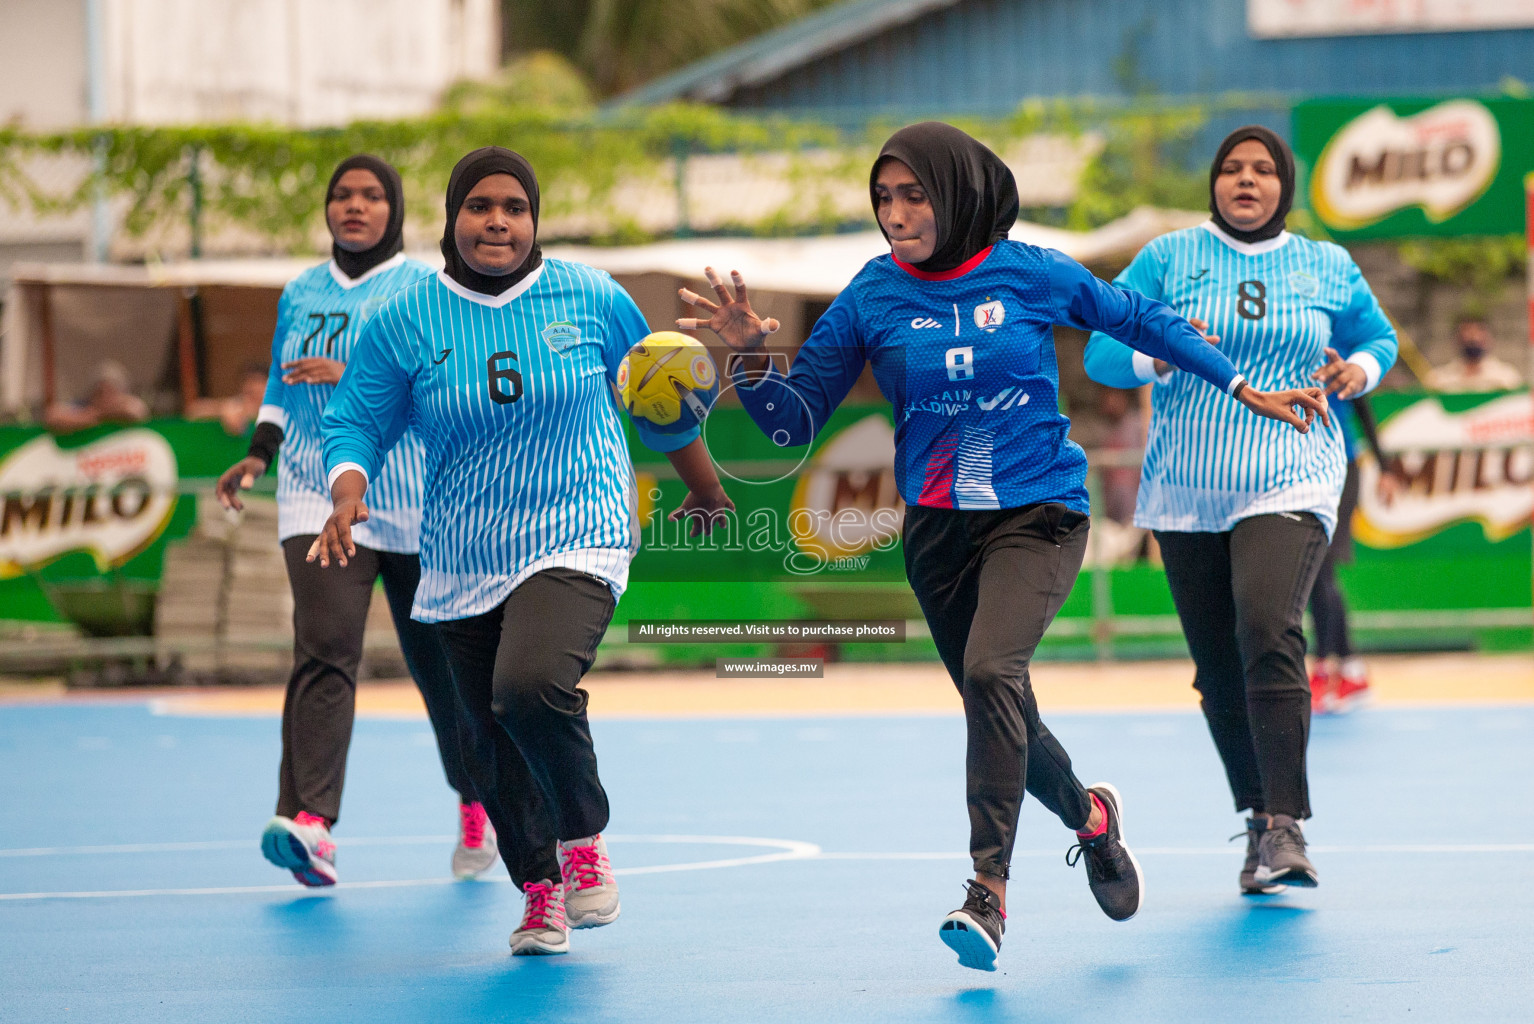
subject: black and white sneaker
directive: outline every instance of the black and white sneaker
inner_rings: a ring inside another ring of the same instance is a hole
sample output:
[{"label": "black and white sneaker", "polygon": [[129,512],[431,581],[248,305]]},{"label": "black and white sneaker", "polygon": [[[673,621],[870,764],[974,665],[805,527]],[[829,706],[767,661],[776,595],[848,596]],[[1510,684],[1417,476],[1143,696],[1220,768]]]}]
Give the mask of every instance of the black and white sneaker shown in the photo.
[{"label": "black and white sneaker", "polygon": [[1256,873],[1259,863],[1259,848],[1260,836],[1267,828],[1267,822],[1254,816],[1246,821],[1246,831],[1231,837],[1231,841],[1238,839],[1244,834],[1247,840],[1245,859],[1239,877],[1240,892],[1244,895],[1265,895],[1283,892],[1288,887],[1283,884],[1261,883],[1256,880]]},{"label": "black and white sneaker", "polygon": [[1093,838],[1078,837],[1078,843],[1067,851],[1066,863],[1073,868],[1078,861],[1085,861],[1090,889],[1104,913],[1114,921],[1123,921],[1132,918],[1140,908],[1143,891],[1143,877],[1138,862],[1123,840],[1122,800],[1115,787],[1107,783],[1099,783],[1088,788],[1103,804],[1107,817],[1106,828]]},{"label": "black and white sneaker", "polygon": [[1004,915],[1000,908],[999,898],[989,889],[974,880],[964,882],[967,895],[962,907],[945,916],[940,926],[940,937],[958,956],[960,965],[974,969],[988,971],[996,971],[996,960],[1005,926]]},{"label": "black and white sneaker", "polygon": [[1281,884],[1312,888],[1318,886],[1318,877],[1315,869],[1306,855],[1306,844],[1298,821],[1289,815],[1273,815],[1271,823],[1260,835],[1258,841],[1259,862],[1254,873],[1254,880],[1261,885]]}]

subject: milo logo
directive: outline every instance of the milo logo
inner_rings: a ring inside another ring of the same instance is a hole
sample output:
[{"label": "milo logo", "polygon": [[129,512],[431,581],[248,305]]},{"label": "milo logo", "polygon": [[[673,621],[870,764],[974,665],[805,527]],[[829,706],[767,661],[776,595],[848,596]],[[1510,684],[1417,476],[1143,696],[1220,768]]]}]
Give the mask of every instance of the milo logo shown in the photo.
[{"label": "milo logo", "polygon": [[893,466],[895,451],[894,429],[882,415],[870,415],[840,431],[824,444],[796,485],[791,505],[790,530],[799,549],[833,561],[865,555],[875,549],[886,550],[898,540],[905,506],[896,489]]},{"label": "milo logo", "polygon": [[1393,469],[1406,481],[1405,492],[1387,506],[1376,496],[1379,466],[1371,459],[1360,459],[1361,487],[1354,528],[1359,539],[1375,548],[1392,548],[1416,543],[1459,521],[1479,522],[1489,542],[1501,541],[1527,525],[1534,507],[1534,402],[1527,393],[1504,396],[1460,413],[1448,413],[1437,398],[1423,399],[1388,419],[1380,431],[1381,447],[1392,456]]},{"label": "milo logo", "polygon": [[100,572],[123,563],[148,546],[166,526],[176,503],[177,465],[173,450],[160,434],[144,429],[124,430],[77,449],[60,449],[52,436],[43,435],[26,442],[0,461],[0,579],[21,575],[68,551],[84,550],[93,556]]},{"label": "milo logo", "polygon": [[1483,194],[1495,178],[1501,159],[1501,137],[1496,119],[1483,104],[1470,100],[1450,100],[1407,117],[1399,117],[1386,104],[1375,107],[1346,124],[1333,136],[1318,159],[1310,185],[1313,208],[1327,226],[1345,230],[1359,229],[1405,207],[1420,206],[1430,221],[1441,222],[1461,212]]}]

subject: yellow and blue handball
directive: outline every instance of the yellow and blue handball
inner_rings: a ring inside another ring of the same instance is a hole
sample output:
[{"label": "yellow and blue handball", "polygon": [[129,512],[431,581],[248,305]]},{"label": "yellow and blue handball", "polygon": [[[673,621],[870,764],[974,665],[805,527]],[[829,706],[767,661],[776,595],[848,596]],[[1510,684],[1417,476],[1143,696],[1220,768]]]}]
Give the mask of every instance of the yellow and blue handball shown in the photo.
[{"label": "yellow and blue handball", "polygon": [[716,367],[706,347],[696,339],[677,332],[663,331],[650,334],[630,349],[620,364],[617,373],[617,387],[623,403],[631,416],[662,434],[679,434],[701,424],[719,396],[719,379]]}]

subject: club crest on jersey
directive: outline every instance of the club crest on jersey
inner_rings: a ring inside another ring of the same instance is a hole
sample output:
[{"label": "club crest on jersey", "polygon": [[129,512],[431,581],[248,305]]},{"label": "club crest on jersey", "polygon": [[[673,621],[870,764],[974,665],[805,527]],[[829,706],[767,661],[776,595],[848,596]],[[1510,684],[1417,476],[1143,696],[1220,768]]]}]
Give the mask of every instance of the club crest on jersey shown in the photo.
[{"label": "club crest on jersey", "polygon": [[1314,298],[1320,290],[1320,282],[1315,276],[1303,270],[1292,272],[1289,278],[1290,288],[1299,296],[1305,298]]},{"label": "club crest on jersey", "polygon": [[581,332],[578,326],[567,321],[557,321],[546,326],[542,332],[542,336],[546,343],[559,354],[563,355],[580,342]]},{"label": "club crest on jersey", "polygon": [[979,328],[988,332],[994,332],[1005,320],[1005,308],[1001,300],[991,300],[976,306],[973,312],[974,323]]},{"label": "club crest on jersey", "polygon": [[374,295],[365,300],[360,309],[359,320],[366,321],[371,318],[392,296],[388,295]]}]

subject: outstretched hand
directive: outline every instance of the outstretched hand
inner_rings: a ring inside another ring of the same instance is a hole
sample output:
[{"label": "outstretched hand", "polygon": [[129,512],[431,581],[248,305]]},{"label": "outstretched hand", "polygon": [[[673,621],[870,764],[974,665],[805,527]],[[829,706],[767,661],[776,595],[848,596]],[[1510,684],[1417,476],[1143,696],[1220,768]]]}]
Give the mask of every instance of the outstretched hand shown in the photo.
[{"label": "outstretched hand", "polygon": [[734,350],[742,352],[755,351],[761,347],[766,337],[779,329],[780,324],[775,318],[760,318],[750,306],[747,289],[741,274],[737,270],[731,273],[734,289],[733,297],[712,267],[705,267],[705,277],[720,299],[718,304],[685,288],[679,289],[679,295],[684,302],[699,308],[710,314],[709,318],[679,318],[676,322],[678,328],[686,330],[710,329]]},{"label": "outstretched hand", "polygon": [[348,558],[356,555],[356,546],[351,533],[352,526],[369,520],[369,509],[359,497],[339,501],[306,555],[306,561],[311,563],[318,559],[322,568],[328,568],[333,558],[342,568],[348,564]]},{"label": "outstretched hand", "polygon": [[[1236,399],[1259,416],[1280,420],[1290,424],[1300,433],[1307,433],[1318,414],[1324,424],[1330,426],[1328,407],[1321,388],[1289,389],[1271,392],[1262,392],[1248,386],[1240,390]],[[1297,407],[1303,412],[1295,413]]]}]

